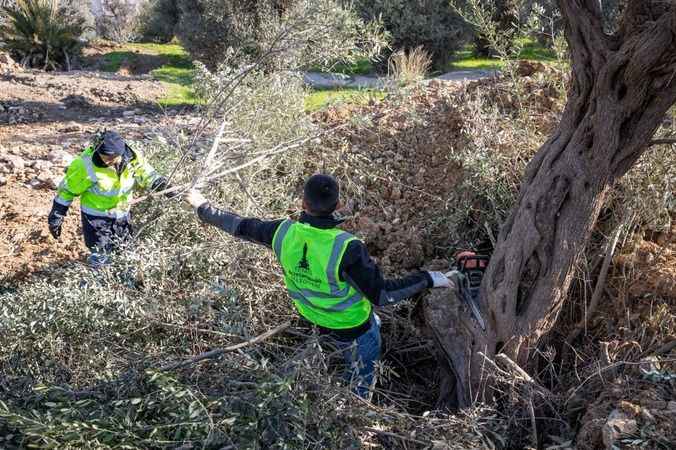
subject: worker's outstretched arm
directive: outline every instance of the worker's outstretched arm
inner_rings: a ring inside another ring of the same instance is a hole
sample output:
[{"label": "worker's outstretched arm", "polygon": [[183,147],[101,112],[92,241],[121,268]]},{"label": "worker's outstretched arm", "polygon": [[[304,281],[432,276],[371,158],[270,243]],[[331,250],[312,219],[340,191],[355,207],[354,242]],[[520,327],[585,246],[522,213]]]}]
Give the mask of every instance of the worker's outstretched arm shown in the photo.
[{"label": "worker's outstretched arm", "polygon": [[278,226],[284,220],[265,221],[255,218],[244,218],[236,214],[213,207],[202,197],[194,198],[194,194],[191,193],[187,200],[195,207],[197,214],[201,221],[217,227],[236,237],[249,241],[271,247],[273,238]]},{"label": "worker's outstretched arm", "polygon": [[48,223],[49,231],[55,239],[58,239],[61,233],[61,227],[74,198],[86,191],[93,184],[81,158],[76,158],[70,165],[67,170],[64,178],[57,189],[57,194],[53,202],[52,208],[48,217]]},{"label": "worker's outstretched arm", "polygon": [[147,160],[141,152],[132,149],[128,146],[126,146],[126,151],[128,152],[131,163],[134,169],[134,177],[138,186],[144,189],[151,189],[155,191],[166,189],[168,186],[167,180],[159,174]]},{"label": "worker's outstretched arm", "polygon": [[353,240],[348,246],[340,268],[341,274],[345,280],[359,290],[374,304],[379,306],[392,305],[409,298],[428,288],[436,287],[433,277],[434,273],[423,271],[411,274],[405,277],[397,279],[384,279],[381,270],[369,255],[365,245],[361,241]]}]

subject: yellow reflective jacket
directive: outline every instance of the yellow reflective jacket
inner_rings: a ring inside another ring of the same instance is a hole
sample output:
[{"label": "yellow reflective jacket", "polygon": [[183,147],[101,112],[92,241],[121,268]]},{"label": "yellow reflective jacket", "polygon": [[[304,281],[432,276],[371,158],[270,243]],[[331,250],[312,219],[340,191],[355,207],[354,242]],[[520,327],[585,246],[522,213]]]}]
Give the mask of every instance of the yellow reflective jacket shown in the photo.
[{"label": "yellow reflective jacket", "polygon": [[76,196],[80,196],[81,209],[84,213],[98,217],[119,218],[128,215],[135,185],[145,189],[151,186],[153,182],[160,177],[139,152],[133,150],[133,156],[119,176],[114,167],[97,167],[92,160],[94,153],[93,147],[89,147],[77,158],[70,165],[63,180],[59,186],[55,202],[64,206],[68,207]]}]

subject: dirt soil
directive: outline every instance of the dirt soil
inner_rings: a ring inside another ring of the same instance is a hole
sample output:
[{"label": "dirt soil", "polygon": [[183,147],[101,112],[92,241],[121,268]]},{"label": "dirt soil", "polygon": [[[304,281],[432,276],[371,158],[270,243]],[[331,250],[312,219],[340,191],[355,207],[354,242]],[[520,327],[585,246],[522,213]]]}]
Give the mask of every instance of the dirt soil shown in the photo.
[{"label": "dirt soil", "polygon": [[58,265],[69,260],[82,259],[86,249],[82,240],[80,221],[73,218],[71,213],[64,224],[60,240],[56,243],[47,230],[46,222],[52,203],[52,196],[43,190],[36,190],[16,182],[11,182],[0,188],[0,221],[4,224],[0,233],[0,256],[2,263],[0,270],[0,282],[4,276],[10,277],[23,278],[38,270],[45,269],[52,265]]},{"label": "dirt soil", "polygon": [[0,124],[12,125],[24,123],[39,123],[60,122],[85,119],[95,120],[100,117],[119,118],[158,110],[156,103],[165,93],[165,89],[160,82],[153,80],[148,76],[127,76],[102,72],[80,71],[47,73],[26,70],[0,75]]},{"label": "dirt soil", "polygon": [[[447,208],[444,202],[461,179],[461,165],[448,157],[462,140],[463,117],[461,109],[451,101],[449,94],[460,88],[459,83],[433,82],[408,105],[393,105],[386,102],[364,106],[348,105],[316,113],[315,119],[324,125],[334,126],[349,120],[351,116],[367,114],[372,118],[367,127],[342,130],[325,139],[324,145],[335,149],[352,166],[336,174],[347,186],[345,197],[352,198],[343,213],[351,218],[346,222],[346,228],[363,238],[372,254],[386,271],[399,272],[421,267],[425,263],[436,258],[448,256],[451,240],[442,221],[431,221],[427,212],[435,209],[441,217]],[[418,121],[412,117],[419,114]]]},{"label": "dirt soil", "polygon": [[96,71],[103,70],[106,63],[104,56],[108,53],[119,51],[131,54],[122,60],[119,68],[116,73],[124,76],[149,74],[153,70],[161,67],[169,61],[168,57],[160,55],[150,55],[146,53],[142,53],[141,50],[127,47],[123,45],[110,42],[103,42],[88,46],[83,51],[83,57],[84,65],[91,71]]}]

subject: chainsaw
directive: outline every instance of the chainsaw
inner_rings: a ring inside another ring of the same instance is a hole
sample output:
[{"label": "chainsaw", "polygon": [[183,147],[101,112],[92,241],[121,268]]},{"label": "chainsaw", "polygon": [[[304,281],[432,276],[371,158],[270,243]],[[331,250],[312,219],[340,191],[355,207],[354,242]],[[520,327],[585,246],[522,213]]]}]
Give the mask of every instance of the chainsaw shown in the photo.
[{"label": "chainsaw", "polygon": [[478,302],[481,283],[490,258],[484,255],[478,255],[473,252],[466,251],[460,253],[456,258],[456,265],[452,267],[452,273],[451,278],[456,282],[458,293],[462,301],[466,303],[473,316],[483,330],[486,330],[485,322],[482,317]]}]

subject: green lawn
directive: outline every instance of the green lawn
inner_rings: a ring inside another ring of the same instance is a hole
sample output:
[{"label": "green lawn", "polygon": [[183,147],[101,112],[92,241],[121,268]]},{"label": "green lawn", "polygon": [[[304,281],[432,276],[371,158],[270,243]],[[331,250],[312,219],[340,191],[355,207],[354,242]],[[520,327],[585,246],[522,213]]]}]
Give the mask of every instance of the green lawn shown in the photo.
[{"label": "green lawn", "polygon": [[167,95],[159,101],[160,105],[165,106],[191,105],[200,103],[192,88],[193,72],[194,67],[187,53],[180,44],[131,43],[124,45],[122,50],[108,53],[103,56],[103,71],[117,72],[124,63],[143,66],[145,59],[149,65],[158,65],[157,62],[153,63],[152,58],[160,58],[159,67],[152,69],[149,73],[157,80],[161,81],[168,89]]},{"label": "green lawn", "polygon": [[329,69],[317,66],[309,68],[309,71],[316,72],[325,72],[338,73],[346,75],[371,75],[375,70],[374,66],[368,58],[362,58],[351,64],[337,63]]},{"label": "green lawn", "polygon": [[305,98],[305,110],[308,112],[313,112],[332,104],[341,103],[350,103],[365,104],[371,101],[380,101],[386,96],[385,92],[377,90],[363,89],[326,89],[322,90],[314,90]]},{"label": "green lawn", "polygon": [[[502,69],[503,63],[499,58],[488,58],[475,56],[472,45],[467,45],[463,50],[456,52],[451,62],[449,63],[448,70],[468,70],[472,69],[493,70]],[[519,55],[519,59],[531,60],[532,61],[550,62],[556,60],[556,56],[553,50],[542,46],[535,40],[526,38],[519,41],[523,46],[522,50]]]}]

